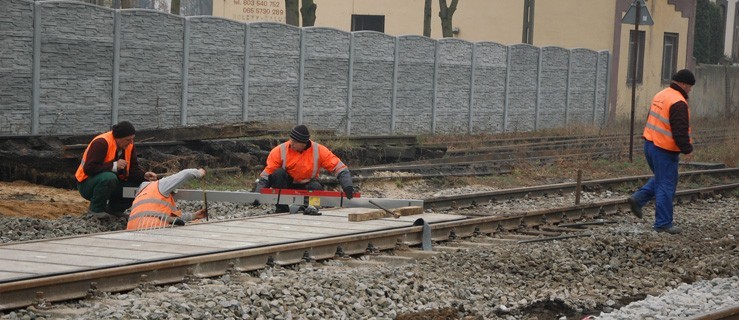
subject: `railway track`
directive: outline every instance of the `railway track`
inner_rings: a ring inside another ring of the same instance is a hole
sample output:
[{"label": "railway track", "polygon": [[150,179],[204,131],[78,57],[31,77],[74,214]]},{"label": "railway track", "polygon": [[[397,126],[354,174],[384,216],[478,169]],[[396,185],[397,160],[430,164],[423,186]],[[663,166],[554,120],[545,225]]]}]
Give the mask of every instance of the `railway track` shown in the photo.
[{"label": "railway track", "polygon": [[736,306],[725,308],[711,312],[688,318],[688,320],[739,320],[739,305]]},{"label": "railway track", "polygon": [[[195,277],[210,277],[229,273],[256,270],[275,265],[289,265],[308,260],[321,260],[393,249],[399,246],[417,246],[432,241],[444,241],[477,235],[520,231],[543,241],[561,239],[567,236],[583,236],[571,233],[577,226],[571,224],[596,220],[596,224],[621,211],[626,207],[625,199],[611,200],[565,207],[539,210],[505,216],[457,216],[453,219],[429,220],[426,228],[413,219],[406,220],[401,224],[393,224],[392,218],[377,222],[386,226],[291,242],[265,243],[253,246],[216,250],[212,248],[174,257],[165,257],[117,266],[89,269],[78,272],[57,272],[15,280],[0,281],[0,310],[97,295],[101,291],[108,292],[126,291],[143,285],[180,282]],[[717,186],[679,191],[677,197],[682,198],[702,197],[710,194],[734,190],[739,186],[736,182]],[[179,237],[188,232],[187,227],[174,229],[158,230],[142,240],[153,241],[166,237],[168,232],[177,232]],[[255,241],[253,237],[246,239],[234,225],[225,228],[227,235],[221,235],[233,241]],[[138,234],[124,231],[92,236],[109,240],[134,236]],[[461,202],[461,197],[428,202],[437,209],[446,205],[454,208],[454,201]],[[260,223],[258,218],[229,220],[222,223]],[[50,241],[59,241],[52,239],[28,242],[22,245],[43,246]],[[195,227],[216,230],[225,229],[215,224],[203,224]],[[63,252],[50,244],[45,250],[49,254]],[[565,186],[551,186],[540,190],[560,190]],[[511,191],[511,196],[523,194],[521,190]],[[468,202],[485,201],[477,195],[473,195],[476,199]],[[73,237],[62,241],[79,241]],[[0,249],[7,249],[9,245],[3,245]],[[724,171],[724,175],[736,173]],[[305,220],[297,225],[306,225]],[[271,220],[280,216],[269,216]],[[498,196],[504,196],[502,191]]]}]

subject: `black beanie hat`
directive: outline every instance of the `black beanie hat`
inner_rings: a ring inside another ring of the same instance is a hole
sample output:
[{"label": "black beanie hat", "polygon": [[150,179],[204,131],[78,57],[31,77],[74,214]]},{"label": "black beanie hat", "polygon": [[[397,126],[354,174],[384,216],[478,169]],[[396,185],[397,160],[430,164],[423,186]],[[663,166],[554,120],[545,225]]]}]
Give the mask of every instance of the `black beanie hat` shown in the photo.
[{"label": "black beanie hat", "polygon": [[310,136],[308,129],[305,125],[296,125],[292,130],[290,134],[290,138],[298,142],[305,143],[309,142]]},{"label": "black beanie hat", "polygon": [[133,125],[129,122],[127,121],[122,121],[117,124],[112,126],[112,133],[114,138],[121,138],[130,136],[135,134],[135,129]]},{"label": "black beanie hat", "polygon": [[675,73],[671,78],[673,81],[680,82],[690,85],[694,85],[696,81],[694,75],[690,70],[686,69],[682,69]]}]

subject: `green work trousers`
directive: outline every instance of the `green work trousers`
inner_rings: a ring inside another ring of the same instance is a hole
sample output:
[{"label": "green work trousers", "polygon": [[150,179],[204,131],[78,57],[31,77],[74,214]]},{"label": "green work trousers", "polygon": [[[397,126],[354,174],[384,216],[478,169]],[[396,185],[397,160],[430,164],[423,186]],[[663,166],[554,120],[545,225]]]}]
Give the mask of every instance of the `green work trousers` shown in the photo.
[{"label": "green work trousers", "polygon": [[123,187],[138,187],[138,183],[127,181],[123,181],[119,180],[116,174],[112,172],[104,172],[93,176],[89,177],[84,181],[78,184],[77,188],[82,197],[90,201],[89,210],[93,212],[122,212],[131,207],[134,198],[122,198]]}]

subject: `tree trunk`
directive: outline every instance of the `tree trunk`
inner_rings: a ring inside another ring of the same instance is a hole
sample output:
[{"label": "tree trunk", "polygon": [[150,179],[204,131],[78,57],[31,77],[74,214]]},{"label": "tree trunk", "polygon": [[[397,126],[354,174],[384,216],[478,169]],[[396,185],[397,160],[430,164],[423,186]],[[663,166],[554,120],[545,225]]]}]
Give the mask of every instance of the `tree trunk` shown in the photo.
[{"label": "tree trunk", "polygon": [[427,37],[431,37],[431,8],[432,0],[425,0],[424,11],[424,18],[423,35]]},{"label": "tree trunk", "polygon": [[303,22],[302,26],[305,27],[310,26],[314,26],[316,18],[316,12],[317,6],[313,0],[302,0],[302,6],[300,10],[302,17]]},{"label": "tree trunk", "polygon": [[121,9],[125,9],[136,8],[135,4],[139,1],[136,0],[120,0]]},{"label": "tree trunk", "polygon": [[171,9],[170,13],[176,15],[180,15],[180,0],[172,0],[171,3]]},{"label": "tree trunk", "polygon": [[286,23],[286,24],[295,26],[299,26],[299,7],[298,0],[285,0]]},{"label": "tree trunk", "polygon": [[451,4],[447,7],[446,0],[439,0],[440,5],[440,9],[439,16],[441,19],[442,33],[443,37],[453,37],[453,28],[452,19],[453,15],[457,8],[458,0],[452,0]]}]

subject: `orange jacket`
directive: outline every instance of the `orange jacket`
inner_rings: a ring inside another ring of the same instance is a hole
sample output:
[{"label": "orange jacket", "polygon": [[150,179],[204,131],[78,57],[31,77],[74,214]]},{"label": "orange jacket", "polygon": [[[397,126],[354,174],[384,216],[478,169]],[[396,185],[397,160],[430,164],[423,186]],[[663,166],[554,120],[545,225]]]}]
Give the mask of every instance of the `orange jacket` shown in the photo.
[{"label": "orange jacket", "polygon": [[[116,157],[117,146],[111,130],[95,137],[88,145],[82,157],[82,160],[76,172],[75,176],[78,182],[84,182],[89,176],[84,170],[84,166],[87,159],[88,152],[93,141],[100,139],[104,139],[107,143],[108,149],[103,162],[113,162]],[[129,170],[131,166],[131,157],[133,148],[133,144],[129,144],[124,151],[124,160],[130,165],[126,166],[125,175],[119,175],[119,179],[126,181],[129,175]]]},{"label": "orange jacket", "polygon": [[[645,128],[642,136],[647,140],[653,142],[656,146],[669,151],[679,152],[681,151],[673,138],[672,128],[670,124],[670,109],[676,102],[683,101],[687,106],[687,101],[679,91],[668,87],[656,94],[651,105]],[[690,127],[687,132],[690,133]],[[689,109],[688,111],[688,119],[689,117]],[[691,137],[690,142],[693,142]]]},{"label": "orange jacket", "polygon": [[287,141],[272,149],[267,159],[267,163],[265,169],[261,172],[260,176],[265,179],[276,170],[283,167],[293,179],[294,183],[303,184],[308,182],[313,178],[319,177],[319,167],[336,175],[343,171],[348,169],[344,163],[326,147],[310,140],[310,147],[302,152],[298,152],[290,148],[291,141]]},{"label": "orange jacket", "polygon": [[171,225],[167,221],[167,217],[182,217],[182,212],[177,209],[173,195],[171,193],[166,196],[160,194],[159,189],[159,181],[154,181],[145,186],[136,196],[132,205],[127,226],[127,230],[164,227]]}]

